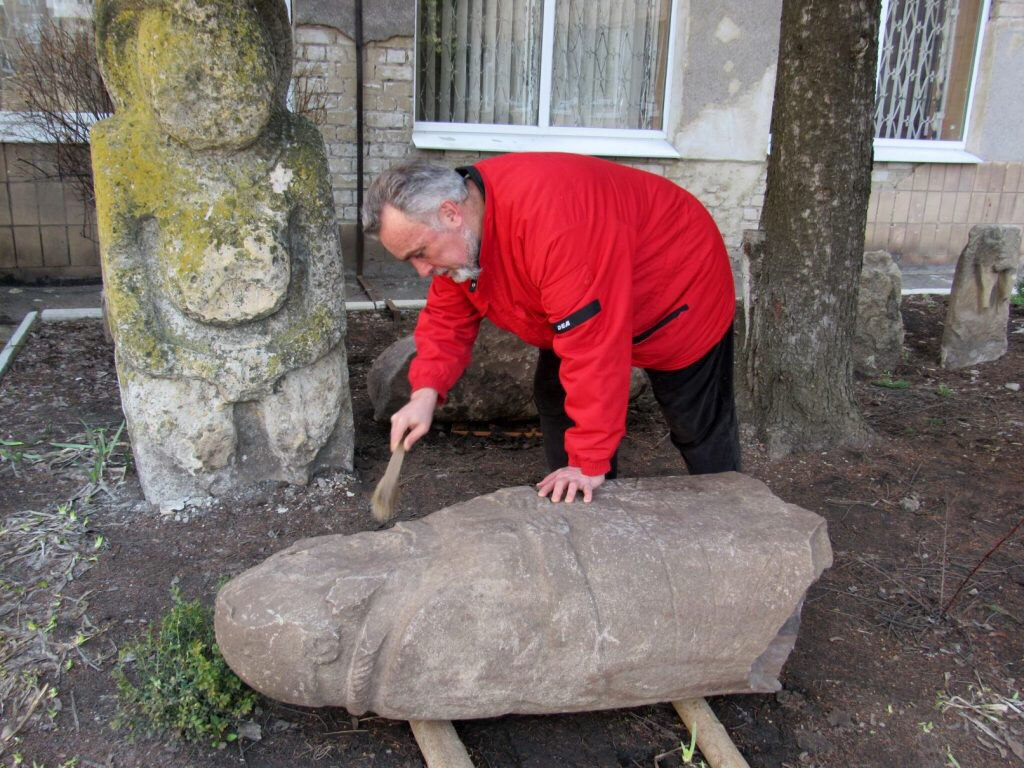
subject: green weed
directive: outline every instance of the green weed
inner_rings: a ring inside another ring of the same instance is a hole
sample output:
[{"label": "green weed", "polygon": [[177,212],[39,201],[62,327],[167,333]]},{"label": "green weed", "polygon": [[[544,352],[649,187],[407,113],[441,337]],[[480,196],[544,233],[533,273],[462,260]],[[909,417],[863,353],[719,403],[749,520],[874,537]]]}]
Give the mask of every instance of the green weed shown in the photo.
[{"label": "green weed", "polygon": [[954,394],[954,390],[945,384],[940,383],[936,390],[936,394],[942,397],[949,397]]},{"label": "green weed", "polygon": [[893,379],[890,373],[886,373],[881,377],[870,382],[872,385],[888,389],[903,390],[910,388],[910,382],[904,379]]},{"label": "green weed", "polygon": [[692,761],[697,750],[696,741],[696,727],[691,731],[689,744],[681,742],[680,747],[681,755],[681,759],[684,766],[696,766],[696,768],[706,768],[706,763],[702,760],[696,764]]},{"label": "green weed", "polygon": [[150,630],[125,648],[113,673],[118,689],[119,711],[113,725],[134,732],[173,732],[190,741],[200,741],[215,745],[234,740],[237,736],[233,729],[240,720],[252,712],[258,698],[228,667],[216,645],[211,611],[203,608],[199,601],[184,602],[179,591],[172,591],[172,607],[164,616],[158,631]]},{"label": "green weed", "polygon": [[33,463],[40,460],[41,456],[36,453],[25,450],[25,442],[9,438],[7,439],[0,439],[0,468],[5,464],[9,464],[13,472],[17,475],[17,465],[24,462]]},{"label": "green weed", "polygon": [[83,465],[87,482],[75,495],[72,499],[80,499],[87,503],[101,490],[111,495],[107,479],[112,479],[116,485],[123,481],[128,462],[127,443],[120,441],[125,427],[123,420],[111,439],[107,434],[108,427],[86,427],[85,433],[77,435],[68,442],[51,442],[50,445],[58,450],[44,456],[49,462],[50,468]]}]

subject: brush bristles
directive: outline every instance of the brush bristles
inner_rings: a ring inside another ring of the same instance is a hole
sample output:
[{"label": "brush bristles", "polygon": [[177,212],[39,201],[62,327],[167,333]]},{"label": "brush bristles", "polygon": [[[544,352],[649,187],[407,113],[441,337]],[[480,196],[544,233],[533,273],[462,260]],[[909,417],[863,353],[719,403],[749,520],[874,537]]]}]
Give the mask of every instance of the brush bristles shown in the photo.
[{"label": "brush bristles", "polygon": [[398,491],[398,479],[405,452],[404,447],[401,443],[393,453],[383,476],[377,485],[371,499],[371,512],[375,520],[382,523],[389,521],[393,517]]}]

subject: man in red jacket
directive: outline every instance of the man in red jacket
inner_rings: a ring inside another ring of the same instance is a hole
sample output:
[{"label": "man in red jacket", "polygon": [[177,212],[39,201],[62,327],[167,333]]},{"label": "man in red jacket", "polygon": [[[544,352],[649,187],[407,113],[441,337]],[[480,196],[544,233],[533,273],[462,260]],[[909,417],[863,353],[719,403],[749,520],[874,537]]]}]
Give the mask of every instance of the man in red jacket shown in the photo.
[{"label": "man in red jacket", "polygon": [[495,157],[455,170],[422,161],[407,162],[380,175],[370,187],[362,212],[365,232],[377,235],[388,252],[433,279],[415,333],[417,353],[410,366],[411,400],[392,416],[392,450],[402,438],[407,449],[429,430],[435,409],[466,368],[482,316],[540,349],[534,389],[550,472],[538,485],[540,495],[571,502],[579,492],[586,502],[606,477],[614,477],[618,445],[625,432],[631,365],[645,368],[673,438],[691,474],[739,470],[740,458],[732,379],[732,325],[735,303],[732,273],[723,240],[709,213],[691,194],[662,177],[595,158],[574,155],[521,153]]}]

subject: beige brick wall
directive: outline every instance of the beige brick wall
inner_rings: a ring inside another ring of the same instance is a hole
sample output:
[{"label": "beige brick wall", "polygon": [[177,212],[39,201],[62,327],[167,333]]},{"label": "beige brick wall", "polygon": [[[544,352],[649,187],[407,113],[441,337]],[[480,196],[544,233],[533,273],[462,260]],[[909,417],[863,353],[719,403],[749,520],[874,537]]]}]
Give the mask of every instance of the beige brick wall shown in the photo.
[{"label": "beige brick wall", "polygon": [[71,185],[47,176],[54,176],[54,152],[51,145],[3,144],[0,148],[0,277],[29,282],[46,279],[99,278],[100,270],[94,216],[91,210],[87,211]]},{"label": "beige brick wall", "polygon": [[971,227],[982,223],[1024,226],[1024,163],[984,163],[979,165],[886,163],[877,165],[873,175],[873,188],[869,204],[866,249],[888,250],[903,265],[953,265],[966,244]]}]

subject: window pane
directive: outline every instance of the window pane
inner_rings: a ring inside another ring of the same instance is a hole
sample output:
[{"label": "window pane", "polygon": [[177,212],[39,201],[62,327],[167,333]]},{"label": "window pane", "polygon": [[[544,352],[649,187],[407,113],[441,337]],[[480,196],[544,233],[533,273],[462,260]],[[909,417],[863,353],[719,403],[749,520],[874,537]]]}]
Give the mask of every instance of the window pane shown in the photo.
[{"label": "window pane", "polygon": [[969,91],[983,0],[889,0],[880,63],[876,109],[876,135],[880,138],[906,139],[963,140]]},{"label": "window pane", "polygon": [[542,0],[421,0],[418,4],[417,35],[417,120],[490,124],[536,125],[538,118],[541,52]]},{"label": "window pane", "polygon": [[551,125],[559,126],[632,129],[662,129],[671,1],[667,0],[640,0],[632,4],[620,0],[557,0],[552,85]]}]

